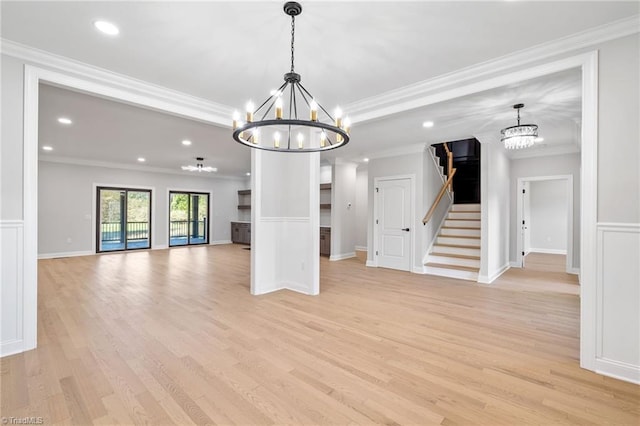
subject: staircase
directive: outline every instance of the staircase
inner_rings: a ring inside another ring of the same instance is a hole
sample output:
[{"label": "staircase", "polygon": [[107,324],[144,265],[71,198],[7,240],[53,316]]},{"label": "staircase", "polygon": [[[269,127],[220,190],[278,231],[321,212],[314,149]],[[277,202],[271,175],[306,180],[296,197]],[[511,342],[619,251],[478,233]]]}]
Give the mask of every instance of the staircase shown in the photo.
[{"label": "staircase", "polygon": [[480,204],[452,204],[447,216],[432,247],[426,259],[425,272],[429,274],[473,281],[477,281],[480,267],[480,249],[481,227]]}]

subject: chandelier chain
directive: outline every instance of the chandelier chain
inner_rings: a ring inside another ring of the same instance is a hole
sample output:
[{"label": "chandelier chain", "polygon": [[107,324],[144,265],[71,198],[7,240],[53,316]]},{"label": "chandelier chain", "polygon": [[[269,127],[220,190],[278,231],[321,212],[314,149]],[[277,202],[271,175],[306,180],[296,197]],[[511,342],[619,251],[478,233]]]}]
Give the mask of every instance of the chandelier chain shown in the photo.
[{"label": "chandelier chain", "polygon": [[294,49],[295,29],[295,16],[292,15],[291,18],[291,73],[294,73]]}]

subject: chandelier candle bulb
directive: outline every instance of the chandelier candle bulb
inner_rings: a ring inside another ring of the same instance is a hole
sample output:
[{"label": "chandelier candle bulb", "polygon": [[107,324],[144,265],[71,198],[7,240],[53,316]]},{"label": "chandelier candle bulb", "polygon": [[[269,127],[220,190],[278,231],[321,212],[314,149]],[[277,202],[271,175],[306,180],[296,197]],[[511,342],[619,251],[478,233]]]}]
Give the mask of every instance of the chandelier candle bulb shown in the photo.
[{"label": "chandelier candle bulb", "polygon": [[342,110],[339,108],[338,107],[335,111],[335,123],[336,127],[341,128],[342,128]]},{"label": "chandelier candle bulb", "polygon": [[281,135],[279,132],[275,132],[274,135],[274,148],[280,148],[280,141]]},{"label": "chandelier candle bulb", "polygon": [[233,112],[233,130],[235,130],[242,124],[240,123],[239,122],[239,114],[237,110]]},{"label": "chandelier candle bulb", "polygon": [[326,134],[323,130],[320,135],[320,147],[323,148],[326,146]]},{"label": "chandelier candle bulb", "polygon": [[258,144],[259,142],[259,138],[260,134],[258,129],[254,129],[252,135],[253,133],[253,142],[254,144]]},{"label": "chandelier candle bulb", "polygon": [[251,101],[246,104],[246,119],[248,123],[252,122],[253,120],[253,115],[254,105]]},{"label": "chandelier candle bulb", "polygon": [[304,137],[302,133],[298,133],[297,137],[298,145],[298,149],[303,149],[303,147]]},{"label": "chandelier candle bulb", "polygon": [[283,117],[283,102],[281,97],[278,97],[275,102],[275,118],[278,119],[282,119]]},{"label": "chandelier candle bulb", "polygon": [[351,121],[349,117],[346,117],[344,121],[344,129],[347,134],[349,134],[350,133]]},{"label": "chandelier candle bulb", "polygon": [[309,106],[310,108],[310,119],[313,121],[318,121],[318,104],[314,101],[316,100],[312,100]]}]

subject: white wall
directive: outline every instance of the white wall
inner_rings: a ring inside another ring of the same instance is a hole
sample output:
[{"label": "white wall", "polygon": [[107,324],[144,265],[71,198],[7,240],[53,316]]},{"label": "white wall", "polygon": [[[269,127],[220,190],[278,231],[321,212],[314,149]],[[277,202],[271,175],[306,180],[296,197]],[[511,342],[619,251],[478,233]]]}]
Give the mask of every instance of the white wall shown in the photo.
[{"label": "white wall", "polygon": [[424,249],[422,227],[422,219],[425,213],[423,206],[423,153],[417,153],[391,157],[371,159],[368,166],[368,230],[367,232],[368,244],[367,264],[371,265],[375,263],[375,243],[373,238],[374,216],[373,206],[375,193],[374,182],[375,178],[403,175],[413,175],[416,195],[414,202],[414,220],[411,229],[413,236],[413,250],[412,270],[418,272],[422,272],[423,268],[422,260],[424,255]]},{"label": "white wall", "polygon": [[2,55],[1,60],[1,114],[0,175],[0,220],[23,220],[22,190],[23,186],[22,166],[23,162],[23,109],[22,101],[23,93],[23,64],[19,61],[8,56]]},{"label": "white wall", "polygon": [[[423,155],[423,166],[424,174],[423,181],[424,189],[424,194],[421,220],[425,215],[435,201],[446,180],[441,173],[439,164],[436,161],[431,147],[427,147]],[[423,236],[423,245],[421,249],[425,261],[432,244],[437,236],[440,226],[445,218],[453,201],[449,191],[441,200],[429,221],[421,228]]]},{"label": "white wall", "polygon": [[599,52],[598,189],[598,221],[596,294],[598,310],[595,323],[596,370],[640,383],[640,284],[638,267],[640,256],[640,132],[638,121],[640,108],[640,33],[635,35],[612,41],[601,46]]},{"label": "white wall", "polygon": [[481,266],[478,281],[484,283],[491,283],[509,267],[509,231],[510,219],[509,215],[510,195],[509,191],[510,165],[504,149],[497,139],[491,140],[478,138],[481,142],[481,215],[482,219],[481,242]]},{"label": "white wall", "polygon": [[573,255],[573,267],[577,269],[580,265],[580,236],[581,232],[580,213],[580,196],[581,190],[580,167],[580,153],[511,160],[510,185],[510,221],[511,225],[510,229],[509,256],[511,262],[516,262],[517,256],[517,235],[520,231],[520,223],[517,217],[518,183],[518,178],[567,175],[573,176],[573,245],[572,249]]},{"label": "white wall", "polygon": [[357,164],[355,163],[336,160],[332,169],[332,174],[333,182],[332,187],[331,226],[332,230],[331,235],[331,251],[330,260],[338,260],[355,257],[356,235],[356,214],[355,210],[356,194],[356,172]]},{"label": "white wall", "polygon": [[568,193],[566,180],[546,180],[544,181],[531,181],[530,186],[530,223],[526,226],[530,226],[531,244],[530,252],[567,254],[567,239]]},{"label": "white wall", "polygon": [[241,179],[230,179],[210,178],[172,174],[150,173],[142,171],[68,164],[39,161],[39,188],[38,192],[39,212],[38,255],[46,256],[95,253],[95,185],[105,186],[153,188],[152,199],[152,248],[163,248],[168,246],[168,190],[176,190],[209,192],[211,212],[210,219],[210,243],[229,242],[231,238],[230,231],[230,222],[237,218],[237,190],[245,187]]},{"label": "white wall", "polygon": [[368,203],[368,167],[361,165],[357,168],[356,181],[356,200],[355,204],[356,220],[356,248],[360,250],[366,250],[367,244],[367,225]]}]

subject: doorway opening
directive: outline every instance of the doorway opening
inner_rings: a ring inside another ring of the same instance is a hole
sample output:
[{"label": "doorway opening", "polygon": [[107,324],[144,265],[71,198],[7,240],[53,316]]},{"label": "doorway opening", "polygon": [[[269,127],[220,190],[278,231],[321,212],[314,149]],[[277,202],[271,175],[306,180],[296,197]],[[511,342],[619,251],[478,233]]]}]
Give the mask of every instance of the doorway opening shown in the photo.
[{"label": "doorway opening", "polygon": [[100,253],[104,252],[143,249],[151,248],[151,190],[121,188],[97,187],[97,225],[96,252]]},{"label": "doorway opening", "polygon": [[523,268],[530,266],[534,268],[561,268],[568,273],[574,273],[574,253],[578,254],[579,243],[574,243],[573,175],[560,175],[556,176],[527,177],[518,179],[518,192],[517,215],[520,225],[520,231],[518,235],[517,263]]}]

